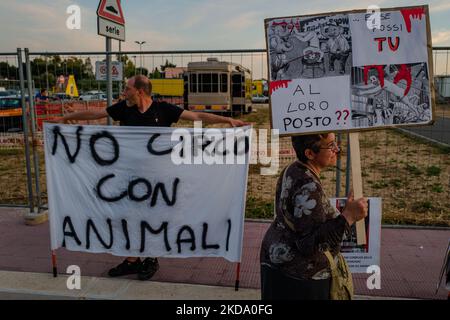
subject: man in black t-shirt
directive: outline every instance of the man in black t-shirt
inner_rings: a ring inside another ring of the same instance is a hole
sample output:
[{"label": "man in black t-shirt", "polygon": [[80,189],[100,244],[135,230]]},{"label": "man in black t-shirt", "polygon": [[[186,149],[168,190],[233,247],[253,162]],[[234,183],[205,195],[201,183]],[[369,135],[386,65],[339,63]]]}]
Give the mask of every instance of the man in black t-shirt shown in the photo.
[{"label": "man in black t-shirt", "polygon": [[201,112],[194,112],[182,109],[176,106],[163,101],[161,102],[153,101],[151,97],[152,86],[150,80],[145,76],[139,75],[129,79],[123,93],[125,100],[119,102],[103,110],[97,111],[85,111],[68,114],[61,119],[61,122],[66,123],[72,120],[97,120],[105,117],[110,116],[116,121],[120,121],[120,124],[126,126],[152,126],[167,127],[181,119],[183,120],[200,121],[211,124],[216,123],[226,123],[234,127],[247,125],[248,124],[240,120]]},{"label": "man in black t-shirt", "polygon": [[[239,120],[205,113],[188,111],[166,102],[161,102],[153,101],[151,96],[152,86],[148,78],[142,75],[138,75],[129,79],[123,93],[125,100],[119,102],[100,111],[85,111],[68,114],[59,121],[65,123],[72,120],[96,120],[109,116],[116,121],[120,121],[121,126],[149,126],[168,127],[180,120],[202,121],[206,123],[226,123],[233,127],[242,126],[249,124]],[[147,280],[151,278],[159,268],[159,264],[157,258],[146,258],[142,260],[138,257],[128,257],[119,265],[109,270],[108,274],[113,277],[137,273],[140,280]]]}]

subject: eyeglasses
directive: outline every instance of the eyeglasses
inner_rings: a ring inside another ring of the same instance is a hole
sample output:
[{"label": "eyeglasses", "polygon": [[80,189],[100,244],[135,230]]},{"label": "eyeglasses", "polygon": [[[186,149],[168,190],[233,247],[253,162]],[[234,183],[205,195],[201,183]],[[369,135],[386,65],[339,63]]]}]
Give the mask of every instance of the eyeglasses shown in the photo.
[{"label": "eyeglasses", "polygon": [[327,147],[322,147],[319,149],[328,149],[333,150],[337,152],[341,151],[340,150],[340,148],[338,144],[336,143],[338,142],[333,141],[335,142],[333,142]]}]

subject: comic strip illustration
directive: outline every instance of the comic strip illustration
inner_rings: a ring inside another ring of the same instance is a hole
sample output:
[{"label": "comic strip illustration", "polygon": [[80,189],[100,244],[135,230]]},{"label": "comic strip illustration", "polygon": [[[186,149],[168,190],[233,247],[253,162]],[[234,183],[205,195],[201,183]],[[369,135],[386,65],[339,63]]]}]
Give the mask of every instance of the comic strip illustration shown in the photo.
[{"label": "comic strip illustration", "polygon": [[333,16],[327,16],[303,18],[299,18],[277,19],[270,21],[267,30],[270,61],[270,75],[272,81],[279,80],[286,80],[298,78],[318,78],[328,76],[332,76],[350,74],[351,68],[351,37],[349,25],[349,19],[347,15],[337,15]]},{"label": "comic strip illustration", "polygon": [[429,92],[429,80],[427,63],[422,63],[395,65],[360,67],[353,68],[352,77],[352,119],[354,127],[368,127],[398,124],[428,122],[431,118],[431,108]]}]

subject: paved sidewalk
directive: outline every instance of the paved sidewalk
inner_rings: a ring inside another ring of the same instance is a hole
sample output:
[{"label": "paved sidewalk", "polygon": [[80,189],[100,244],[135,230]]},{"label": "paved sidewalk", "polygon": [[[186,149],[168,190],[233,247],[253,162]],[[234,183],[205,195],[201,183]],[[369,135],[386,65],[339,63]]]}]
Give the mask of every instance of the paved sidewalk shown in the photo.
[{"label": "paved sidewalk", "polygon": [[0,299],[8,300],[13,299],[26,300],[30,299],[63,300],[86,299],[93,300],[97,299],[144,300],[260,300],[260,293],[258,289],[241,288],[237,291],[230,287],[184,284],[150,281],[141,281],[125,279],[116,279],[97,277],[82,277],[79,290],[75,289],[71,290],[67,289],[67,281],[71,281],[67,275],[59,275],[56,279],[50,274],[40,273],[0,271]]},{"label": "paved sidewalk", "polygon": [[[138,299],[142,298],[155,299],[239,299],[259,299],[259,251],[261,240],[269,224],[257,222],[245,222],[243,256],[240,272],[240,291],[234,292],[236,265],[221,258],[198,258],[178,259],[160,258],[160,269],[151,281],[141,282],[130,276],[123,279],[107,279],[106,273],[109,268],[121,261],[122,257],[116,257],[106,254],[94,254],[68,251],[64,249],[57,250],[58,270],[62,275],[69,265],[79,265],[87,285],[82,291],[75,293],[65,288],[65,277],[60,276],[55,280],[51,275],[51,261],[48,223],[32,227],[24,225],[23,220],[24,209],[0,208],[0,269],[7,272],[0,272],[0,298],[23,297],[28,292],[33,295],[47,288],[46,294],[49,299],[61,296],[78,299],[85,298]],[[447,293],[442,285],[435,296],[435,290],[444,256],[450,236],[450,230],[408,229],[383,228],[381,234],[381,290],[367,290],[366,285],[367,274],[354,274],[355,293],[363,299],[374,299],[378,297],[428,299],[447,299]],[[154,297],[154,292],[161,292],[158,297]]]}]

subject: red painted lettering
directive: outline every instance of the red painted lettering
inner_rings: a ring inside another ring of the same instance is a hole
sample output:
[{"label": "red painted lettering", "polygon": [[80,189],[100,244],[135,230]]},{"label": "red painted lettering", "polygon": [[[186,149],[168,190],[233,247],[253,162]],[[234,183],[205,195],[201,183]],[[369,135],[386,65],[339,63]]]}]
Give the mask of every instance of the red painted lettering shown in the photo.
[{"label": "red painted lettering", "polygon": [[408,33],[412,32],[411,31],[411,17],[415,19],[417,19],[421,20],[422,16],[425,15],[425,11],[423,7],[419,7],[421,8],[405,9],[400,10],[405,22]]},{"label": "red painted lettering", "polygon": [[391,50],[392,51],[396,51],[398,48],[400,44],[400,39],[397,35],[395,45],[392,43],[392,39],[390,36],[388,39],[388,43],[389,47]]},{"label": "red painted lettering", "polygon": [[373,40],[378,41],[378,52],[382,52],[383,48],[383,43],[386,39],[386,37],[379,37],[381,38],[376,38]]},{"label": "red painted lettering", "polygon": [[400,68],[394,79],[394,84],[397,84],[399,81],[404,80],[405,80],[407,85],[405,89],[404,95],[405,97],[408,93],[410,89],[412,82],[411,72],[411,68],[404,64],[403,64],[399,66],[401,67]]}]

